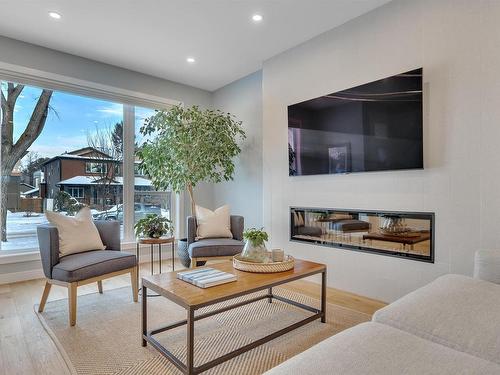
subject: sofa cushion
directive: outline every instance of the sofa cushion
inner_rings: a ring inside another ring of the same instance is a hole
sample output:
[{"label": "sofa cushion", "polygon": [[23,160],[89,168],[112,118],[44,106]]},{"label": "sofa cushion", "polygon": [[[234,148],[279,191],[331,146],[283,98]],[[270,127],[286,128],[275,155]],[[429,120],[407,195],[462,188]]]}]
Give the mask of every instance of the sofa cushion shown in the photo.
[{"label": "sofa cushion", "polygon": [[195,209],[196,211],[197,233],[197,238],[201,239],[206,238],[233,238],[233,235],[231,231],[230,214],[230,207],[227,205],[222,206],[213,211],[209,209],[196,205]]},{"label": "sofa cushion", "polygon": [[474,264],[474,278],[495,283],[500,285],[500,250],[496,249],[494,250],[480,250],[476,251],[475,255]]},{"label": "sofa cushion", "polygon": [[473,374],[477,375],[496,374],[500,373],[500,366],[482,359],[428,341],[397,329],[377,323],[367,322],[344,331],[325,340],[267,372],[266,375],[316,375],[320,374],[337,375],[423,375],[458,375]]},{"label": "sofa cushion", "polygon": [[468,353],[500,364],[500,285],[459,275],[446,275],[411,293],[378,311],[374,314],[373,321],[386,324],[424,338],[460,351]]},{"label": "sofa cushion", "polygon": [[222,238],[216,239],[203,239],[190,244],[188,250],[190,257],[200,257],[223,256],[229,256],[241,253],[244,243],[240,241],[234,239]]},{"label": "sofa cushion", "polygon": [[57,227],[59,239],[59,253],[61,257],[72,254],[93,250],[103,250],[106,248],[102,241],[99,232],[92,219],[91,211],[88,207],[84,207],[73,217],[64,215],[56,212],[48,211],[45,214],[48,221],[53,225]]},{"label": "sofa cushion", "polygon": [[104,250],[97,250],[87,252],[69,255],[61,258],[58,264],[53,267],[52,274],[52,278],[59,281],[72,282],[83,280],[113,272],[131,268],[137,265],[137,261],[135,255],[118,251]]}]

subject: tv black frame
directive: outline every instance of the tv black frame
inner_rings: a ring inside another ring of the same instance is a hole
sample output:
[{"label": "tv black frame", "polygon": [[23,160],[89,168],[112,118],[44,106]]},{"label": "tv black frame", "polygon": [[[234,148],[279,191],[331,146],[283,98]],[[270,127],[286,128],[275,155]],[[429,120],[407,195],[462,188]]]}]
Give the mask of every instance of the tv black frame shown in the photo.
[{"label": "tv black frame", "polygon": [[[335,94],[346,90],[353,89],[366,84],[370,84],[381,80],[389,78],[415,70],[420,69],[422,70],[422,140],[421,144],[422,160],[422,167],[408,168],[397,168],[363,171],[353,171],[334,173],[324,173],[302,174],[288,174],[289,177],[293,177],[322,176],[329,176],[342,175],[366,173],[381,173],[401,171],[420,171],[425,169],[425,155],[424,151],[425,131],[425,115],[424,106],[425,100],[424,79],[423,81],[424,71],[423,67],[417,67],[407,71],[394,74],[390,76],[384,77],[354,86],[344,88],[331,93],[327,93],[308,99],[293,103],[287,105],[287,129],[289,129],[288,122],[288,107],[319,98],[323,96]],[[287,148],[287,160],[289,160],[288,146]]]},{"label": "tv black frame", "polygon": [[[297,243],[307,243],[332,248],[346,249],[376,255],[381,255],[429,263],[435,263],[435,213],[422,211],[397,211],[375,210],[348,209],[342,208],[341,209],[333,208],[303,207],[289,206],[289,241]],[[363,246],[359,246],[341,243],[336,243],[304,239],[294,239],[293,236],[292,210],[334,211],[340,213],[365,213],[374,214],[382,216],[392,216],[418,218],[426,219],[430,220],[431,235],[430,240],[430,255],[428,256],[398,252],[394,252]]]}]

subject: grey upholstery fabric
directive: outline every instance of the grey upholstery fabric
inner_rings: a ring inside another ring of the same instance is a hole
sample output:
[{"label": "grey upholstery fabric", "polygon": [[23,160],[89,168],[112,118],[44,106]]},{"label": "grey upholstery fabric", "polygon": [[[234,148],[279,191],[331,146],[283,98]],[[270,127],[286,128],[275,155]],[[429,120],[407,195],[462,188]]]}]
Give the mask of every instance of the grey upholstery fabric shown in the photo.
[{"label": "grey upholstery fabric", "polygon": [[405,331],[433,342],[500,364],[500,285],[463,276],[450,274],[440,277],[426,286],[416,290],[376,312],[373,316],[373,320]]},{"label": "grey upholstery fabric", "polygon": [[188,250],[190,257],[200,257],[223,256],[229,256],[237,254],[241,252],[245,243],[234,239],[224,238],[219,239],[203,239],[195,242],[189,245]]},{"label": "grey upholstery fabric", "polygon": [[449,348],[385,325],[370,322],[359,325],[330,337],[309,349],[295,356],[264,374],[268,375],[406,375],[491,375],[500,373],[500,366],[494,363]]},{"label": "grey upholstery fabric", "polygon": [[188,245],[189,245],[194,242],[195,242],[196,238],[197,227],[196,222],[196,218],[192,216],[188,216],[187,219],[187,239]]},{"label": "grey upholstery fabric", "polygon": [[235,215],[231,215],[230,217],[230,221],[231,231],[235,240],[242,241],[243,239],[244,224],[244,220],[243,216]]},{"label": "grey upholstery fabric", "polygon": [[37,232],[42,265],[44,273],[47,278],[52,278],[52,270],[55,265],[59,262],[59,240],[58,231],[55,226],[45,225],[41,225],[37,227]]},{"label": "grey upholstery fabric", "polygon": [[117,221],[94,221],[106,250],[99,250],[69,255],[59,258],[59,237],[57,227],[50,225],[41,225],[37,227],[37,231],[42,263],[45,276],[48,278],[66,282],[74,282],[133,267],[137,264],[136,255],[120,252],[120,223]]},{"label": "grey upholstery fabric", "polygon": [[243,241],[244,220],[243,216],[231,215],[230,218],[231,231],[233,235],[233,239],[225,238],[204,239],[196,241],[196,221],[195,217],[189,216],[187,219],[187,231],[188,235],[187,239],[189,256],[191,257],[229,256],[237,254],[241,252],[244,245]]},{"label": "grey upholstery fabric", "polygon": [[52,270],[52,278],[60,281],[73,282],[87,279],[113,272],[122,270],[136,266],[137,264],[136,256],[118,251],[99,250],[97,251],[90,251],[82,253],[73,254],[60,258],[59,262]]},{"label": "grey upholstery fabric", "polygon": [[333,229],[344,232],[353,231],[363,230],[367,230],[367,232],[370,228],[370,223],[364,221],[358,220],[342,220],[336,222],[332,224],[333,228]]},{"label": "grey upholstery fabric", "polygon": [[120,236],[120,222],[116,220],[108,221],[103,220],[95,221],[94,222],[98,230],[100,236],[103,243],[106,247],[106,250],[114,250],[119,251],[121,247]]}]

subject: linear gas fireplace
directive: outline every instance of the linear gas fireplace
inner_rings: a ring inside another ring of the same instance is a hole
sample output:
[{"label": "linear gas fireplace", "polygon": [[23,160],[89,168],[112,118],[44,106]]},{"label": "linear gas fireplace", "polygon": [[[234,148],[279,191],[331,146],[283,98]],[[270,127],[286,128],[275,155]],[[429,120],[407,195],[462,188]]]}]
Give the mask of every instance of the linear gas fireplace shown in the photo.
[{"label": "linear gas fireplace", "polygon": [[428,212],[408,212],[356,210],[290,207],[290,214],[290,241],[303,242],[333,247],[403,258],[434,263],[434,213]]}]

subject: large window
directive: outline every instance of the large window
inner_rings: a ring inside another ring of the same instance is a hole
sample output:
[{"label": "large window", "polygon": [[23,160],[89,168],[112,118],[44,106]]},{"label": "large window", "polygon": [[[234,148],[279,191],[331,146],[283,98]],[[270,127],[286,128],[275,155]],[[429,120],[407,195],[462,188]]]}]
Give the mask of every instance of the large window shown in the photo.
[{"label": "large window", "polygon": [[[1,178],[2,197],[1,204],[3,221],[0,250],[33,250],[38,248],[35,226],[46,222],[44,212],[51,209],[71,216],[83,205],[90,206],[94,219],[109,220],[119,220],[122,224],[122,232],[131,233],[133,222],[149,213],[157,213],[171,218],[171,194],[167,192],[157,192],[138,166],[139,160],[135,164],[135,178],[124,181],[124,127],[136,128],[153,110],[130,106],[136,113],[135,124],[124,115],[125,106],[114,102],[57,91],[46,90],[37,87],[2,81],[1,85],[2,115],[0,120],[2,129],[1,150],[2,155]],[[134,205],[134,219],[130,219],[128,231],[124,231],[124,208],[126,204]],[[135,193],[135,202],[124,202],[124,185],[128,183]],[[134,144],[141,144],[139,139]]]},{"label": "large window", "polygon": [[[135,222],[150,213],[159,214],[172,220],[172,195],[170,191],[157,191],[151,183],[144,171],[140,167],[140,159],[136,155],[134,168],[135,180],[135,188],[134,192],[135,210],[134,216]],[[145,140],[140,133],[140,128],[148,117],[154,115],[155,111],[147,108],[135,107],[135,145],[136,150]]]}]

